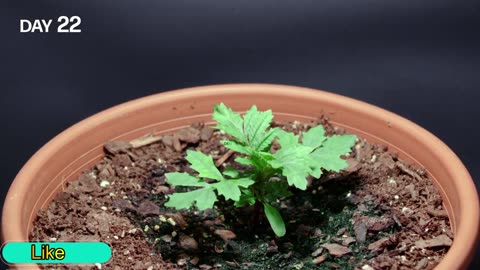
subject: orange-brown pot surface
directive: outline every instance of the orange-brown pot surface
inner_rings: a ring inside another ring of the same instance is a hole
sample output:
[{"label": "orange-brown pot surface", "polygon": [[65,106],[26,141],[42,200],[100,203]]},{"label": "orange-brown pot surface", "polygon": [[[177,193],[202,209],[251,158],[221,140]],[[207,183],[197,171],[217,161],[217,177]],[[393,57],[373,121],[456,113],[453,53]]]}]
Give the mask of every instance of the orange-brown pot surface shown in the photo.
[{"label": "orange-brown pot surface", "polygon": [[73,126],[60,134],[43,147],[29,160],[16,177],[6,197],[2,219],[2,236],[4,241],[26,241],[38,210],[48,204],[56,193],[64,189],[66,181],[72,180],[84,170],[91,166],[103,156],[102,148],[104,143],[111,140],[129,140],[150,133],[164,133],[185,127],[194,122],[202,121],[210,122],[213,104],[223,102],[237,111],[245,111],[255,103],[260,109],[272,109],[277,120],[290,120],[307,121],[317,118],[323,114],[328,116],[332,123],[373,142],[388,145],[391,150],[398,152],[400,157],[424,167],[440,192],[450,219],[455,238],[452,246],[436,269],[452,270],[466,268],[475,250],[476,243],[479,237],[479,222],[480,216],[478,195],[473,182],[467,170],[455,154],[442,142],[432,134],[406,119],[372,105],[345,97],[321,91],[289,86],[258,84],[234,84],[198,87],[163,93],[135,100],[112,108],[97,114]]}]

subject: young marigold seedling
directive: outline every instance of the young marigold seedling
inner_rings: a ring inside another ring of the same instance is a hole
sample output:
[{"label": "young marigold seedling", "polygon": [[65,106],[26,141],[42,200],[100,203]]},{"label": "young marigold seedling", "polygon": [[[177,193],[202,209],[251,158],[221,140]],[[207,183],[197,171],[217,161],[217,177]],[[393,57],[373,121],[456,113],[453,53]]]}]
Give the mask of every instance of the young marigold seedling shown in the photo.
[{"label": "young marigold seedling", "polygon": [[[235,161],[251,168],[242,172],[229,167],[221,173],[216,167],[211,156],[206,155],[200,152],[188,150],[186,158],[190,163],[191,168],[199,173],[195,176],[185,173],[174,172],[166,174],[167,182],[171,185],[192,187],[197,189],[187,192],[171,194],[165,206],[180,209],[184,209],[195,206],[200,210],[211,208],[217,200],[217,196],[222,196],[227,200],[233,200],[236,206],[254,205],[257,209],[263,206],[264,212],[275,234],[280,237],[286,234],[285,224],[280,213],[272,204],[281,198],[292,196],[289,186],[303,190],[307,189],[307,178],[310,175],[318,179],[322,174],[323,170],[338,172],[348,166],[347,162],[341,156],[349,153],[356,140],[356,135],[340,135],[326,136],[324,128],[320,125],[311,128],[303,134],[301,142],[299,136],[277,128],[270,128],[273,115],[271,110],[262,112],[258,111],[256,106],[252,106],[243,117],[233,111],[222,103],[214,106],[213,118],[217,123],[216,128],[231,136],[231,140],[222,140],[224,146],[240,154]],[[271,148],[276,137],[281,148],[272,153]]]}]

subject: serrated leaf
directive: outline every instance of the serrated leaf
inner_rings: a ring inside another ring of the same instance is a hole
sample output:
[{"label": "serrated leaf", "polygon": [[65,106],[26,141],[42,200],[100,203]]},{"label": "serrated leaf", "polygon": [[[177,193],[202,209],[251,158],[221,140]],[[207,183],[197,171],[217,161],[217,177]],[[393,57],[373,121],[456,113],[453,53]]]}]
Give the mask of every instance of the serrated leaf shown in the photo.
[{"label": "serrated leaf", "polygon": [[279,180],[281,181],[269,181],[266,186],[266,195],[267,199],[271,202],[276,200],[279,198],[284,198],[293,195],[288,189],[288,187],[289,187],[287,182],[283,180]]},{"label": "serrated leaf", "polygon": [[214,186],[217,190],[218,194],[224,196],[226,200],[231,199],[235,201],[238,201],[241,194],[240,188],[230,180],[226,180],[218,183],[215,183]]},{"label": "serrated leaf", "polygon": [[250,145],[254,149],[258,149],[258,146],[263,142],[268,129],[273,118],[273,115],[271,110],[260,112],[257,109],[257,108],[254,104],[246,113],[244,116],[244,133]]},{"label": "serrated leaf", "polygon": [[325,131],[322,125],[318,125],[318,126],[311,128],[306,132],[303,135],[302,140],[302,144],[309,147],[316,148],[320,146],[325,140],[326,139],[325,135]]},{"label": "serrated leaf", "polygon": [[238,207],[242,207],[246,205],[246,204],[253,205],[254,205],[256,201],[255,198],[254,194],[248,189],[244,189],[241,194],[239,200],[234,203],[235,206]]},{"label": "serrated leaf", "polygon": [[243,165],[247,165],[252,166],[254,165],[252,161],[252,160],[249,159],[244,157],[238,157],[234,159],[236,160],[235,161]]},{"label": "serrated leaf", "polygon": [[174,173],[166,173],[165,175],[167,179],[167,183],[171,185],[179,186],[183,186],[204,187],[209,185],[205,182],[198,178],[186,173],[172,172]]},{"label": "serrated leaf", "polygon": [[263,160],[270,161],[274,159],[274,158],[273,154],[266,152],[259,152],[258,154]]},{"label": "serrated leaf", "polygon": [[276,136],[277,133],[279,129],[277,128],[273,128],[271,129],[263,135],[263,139],[259,141],[255,147],[256,150],[259,151],[268,151],[271,147],[271,145]]},{"label": "serrated leaf", "polygon": [[244,188],[247,188],[256,182],[250,178],[247,177],[245,178],[236,179],[232,180],[227,180],[233,182],[237,185]]},{"label": "serrated leaf", "polygon": [[260,172],[268,167],[269,161],[273,160],[273,155],[269,153],[263,152],[253,152],[251,156],[250,154],[250,159],[252,163],[252,164],[257,171]]},{"label": "serrated leaf", "polygon": [[249,158],[243,157],[238,157],[234,160],[237,162],[244,165],[252,166],[258,171],[264,170],[267,165],[268,167],[268,162],[271,158],[271,154],[262,152],[252,152],[252,154]]},{"label": "serrated leaf", "polygon": [[214,106],[213,118],[217,123],[216,128],[221,130],[237,139],[241,142],[246,143],[247,141],[245,136],[243,132],[243,120],[240,114],[235,113],[229,108],[222,103]]},{"label": "serrated leaf", "polygon": [[165,204],[165,206],[170,207],[176,208],[178,210],[183,209],[187,209],[194,205],[194,203],[199,210],[211,209],[217,199],[216,195],[212,187],[203,188],[188,192],[180,193],[176,193],[169,195],[169,200]]},{"label": "serrated leaf", "polygon": [[235,201],[238,201],[240,197],[241,193],[240,187],[246,188],[254,183],[254,181],[250,179],[246,178],[242,178],[244,179],[226,180],[225,180],[221,182],[213,184],[212,186],[216,188],[219,195],[223,195],[226,199],[231,199]]},{"label": "serrated leaf", "polygon": [[310,175],[315,178],[320,178],[323,173],[321,167],[319,166],[319,162],[313,159],[313,162],[309,163],[311,164],[311,170]]},{"label": "serrated leaf", "polygon": [[228,167],[223,171],[223,175],[228,176],[231,178],[237,178],[239,175],[240,174],[239,171],[234,168],[230,167]]},{"label": "serrated leaf", "polygon": [[224,179],[222,175],[215,165],[211,156],[206,155],[201,152],[197,151],[187,150],[187,154],[186,159],[191,163],[190,167],[199,173],[199,177],[214,179],[220,181]]},{"label": "serrated leaf", "polygon": [[350,152],[352,147],[355,143],[356,137],[355,135],[334,135],[327,138],[320,148],[311,153],[311,158],[318,162],[318,166],[319,166],[327,170],[338,172],[348,166],[348,162],[340,157]]},{"label": "serrated leaf", "polygon": [[295,147],[299,145],[298,138],[298,136],[292,133],[279,129],[276,133],[276,134],[278,138],[278,142],[281,146],[283,148],[288,148]]},{"label": "serrated leaf", "polygon": [[242,143],[236,141],[230,140],[222,140],[221,142],[225,147],[234,151],[237,152],[248,155],[251,153],[251,149],[247,146],[246,146]]},{"label": "serrated leaf", "polygon": [[282,170],[282,174],[286,177],[289,185],[294,186],[302,190],[306,190],[307,182],[306,178],[311,171],[309,154],[312,148],[301,145],[295,146],[297,147],[283,148],[283,147],[274,154],[275,159],[269,162],[273,168],[279,168]]},{"label": "serrated leaf", "polygon": [[285,224],[280,214],[276,208],[268,204],[264,203],[264,211],[267,218],[275,234],[279,237],[281,237],[285,235],[286,231]]}]

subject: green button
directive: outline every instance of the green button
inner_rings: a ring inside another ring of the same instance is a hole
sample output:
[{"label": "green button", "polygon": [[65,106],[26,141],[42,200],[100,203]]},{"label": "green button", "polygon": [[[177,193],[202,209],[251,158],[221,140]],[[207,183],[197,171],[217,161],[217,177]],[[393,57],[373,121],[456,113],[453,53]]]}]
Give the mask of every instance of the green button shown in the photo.
[{"label": "green button", "polygon": [[5,262],[9,264],[28,264],[32,263],[45,264],[82,264],[105,263],[109,261],[112,255],[111,247],[107,244],[102,242],[9,242],[4,245],[2,249],[2,257]]}]

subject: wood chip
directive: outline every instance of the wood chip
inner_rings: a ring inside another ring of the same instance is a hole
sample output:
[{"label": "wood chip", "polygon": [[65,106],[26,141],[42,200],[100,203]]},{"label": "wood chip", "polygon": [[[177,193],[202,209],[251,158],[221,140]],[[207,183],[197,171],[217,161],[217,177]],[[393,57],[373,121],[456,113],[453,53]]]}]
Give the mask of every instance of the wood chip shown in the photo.
[{"label": "wood chip", "polygon": [[343,245],[333,244],[324,244],[321,246],[328,250],[329,254],[331,255],[340,257],[345,255],[349,253],[351,253],[351,249],[347,247],[341,246]]},{"label": "wood chip", "polygon": [[437,217],[447,218],[448,216],[447,212],[444,210],[438,210],[431,207],[430,207],[426,209],[426,211],[427,213],[432,216]]},{"label": "wood chip", "polygon": [[162,138],[161,136],[149,135],[147,136],[142,137],[129,141],[130,145],[134,148],[137,148],[145,146],[162,140]]},{"label": "wood chip", "polygon": [[351,237],[344,237],[343,239],[342,237],[341,243],[343,246],[347,246],[355,242],[356,242],[355,238]]},{"label": "wood chip", "polygon": [[326,256],[324,255],[317,257],[313,260],[313,264],[314,263],[318,265],[322,263],[326,260]]},{"label": "wood chip", "polygon": [[366,240],[367,228],[366,224],[360,221],[361,222],[356,222],[354,225],[354,229],[356,241],[360,243],[364,243]]},{"label": "wood chip", "polygon": [[324,248],[321,247],[317,249],[311,254],[312,257],[316,257],[318,256],[323,252]]},{"label": "wood chip", "polygon": [[193,127],[188,127],[178,131],[177,133],[179,140],[184,142],[191,143],[197,143],[200,139],[200,131],[197,129]]},{"label": "wood chip", "polygon": [[232,231],[223,229],[218,229],[213,232],[217,235],[225,241],[227,241],[236,238],[236,235]]},{"label": "wood chip", "polygon": [[401,162],[396,162],[396,166],[403,172],[413,177],[418,181],[422,181],[422,177],[421,177],[415,172],[409,169]]},{"label": "wood chip", "polygon": [[389,168],[389,169],[393,170],[395,167],[395,162],[393,159],[391,154],[387,152],[383,153],[379,156],[378,161],[379,163],[383,164]]},{"label": "wood chip", "polygon": [[206,126],[202,128],[200,132],[200,139],[204,141],[205,141],[209,140],[213,133],[213,129],[211,128],[212,127]]},{"label": "wood chip", "polygon": [[228,151],[221,157],[216,161],[215,166],[218,167],[220,166],[234,153],[233,150],[230,150]]},{"label": "wood chip", "polygon": [[107,142],[104,146],[104,148],[107,152],[112,154],[125,153],[128,149],[132,147],[132,146],[129,142],[121,141],[110,141],[112,142]]},{"label": "wood chip", "polygon": [[182,249],[187,250],[197,250],[198,248],[198,244],[196,240],[194,238],[187,235],[181,234],[179,237],[179,244]]},{"label": "wood chip", "polygon": [[336,236],[341,236],[342,235],[346,232],[346,228],[344,227],[341,228],[337,231]]},{"label": "wood chip", "polygon": [[451,246],[453,242],[448,236],[442,234],[434,238],[427,240],[419,240],[415,242],[415,246],[418,248],[422,249],[427,248],[438,247],[447,246]]},{"label": "wood chip", "polygon": [[419,261],[415,267],[415,269],[419,270],[424,268],[428,263],[428,258],[423,258],[423,259]]},{"label": "wood chip", "polygon": [[182,151],[182,147],[179,139],[177,135],[175,134],[173,137],[172,141],[174,149],[176,150],[174,151],[180,152]]},{"label": "wood chip", "polygon": [[361,167],[361,163],[359,161],[352,158],[349,158],[348,160],[347,158],[348,166],[346,169],[343,170],[349,173],[352,173],[358,171]]},{"label": "wood chip", "polygon": [[182,214],[178,213],[165,213],[164,215],[169,218],[172,218],[178,226],[179,226],[183,229],[185,229],[187,227],[187,223],[184,219]]},{"label": "wood chip", "polygon": [[143,216],[155,216],[160,214],[160,211],[158,205],[149,200],[144,200],[138,207],[136,210],[138,214],[142,215]]},{"label": "wood chip", "polygon": [[368,246],[368,249],[373,252],[378,252],[382,250],[386,247],[393,243],[392,242],[389,237],[385,237],[372,243]]}]

